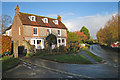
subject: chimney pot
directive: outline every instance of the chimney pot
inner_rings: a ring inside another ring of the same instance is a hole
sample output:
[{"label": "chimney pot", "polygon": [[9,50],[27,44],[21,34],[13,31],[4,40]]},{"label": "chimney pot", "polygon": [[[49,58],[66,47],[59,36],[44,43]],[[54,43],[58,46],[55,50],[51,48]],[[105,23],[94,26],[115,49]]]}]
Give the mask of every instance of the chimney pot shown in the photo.
[{"label": "chimney pot", "polygon": [[57,18],[60,22],[61,20],[61,16],[59,14]]}]

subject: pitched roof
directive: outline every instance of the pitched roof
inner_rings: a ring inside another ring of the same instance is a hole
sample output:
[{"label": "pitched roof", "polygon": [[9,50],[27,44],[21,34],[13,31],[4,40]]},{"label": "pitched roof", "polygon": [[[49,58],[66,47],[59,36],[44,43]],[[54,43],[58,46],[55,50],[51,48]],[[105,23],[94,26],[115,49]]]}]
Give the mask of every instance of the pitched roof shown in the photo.
[{"label": "pitched roof", "polygon": [[[19,16],[21,20],[23,25],[28,25],[42,27],[55,28],[63,29],[67,29],[65,25],[60,21],[58,20],[58,25],[55,25],[53,21],[53,20],[57,20],[57,19],[47,17],[41,16],[36,15],[32,14],[25,13],[19,12]],[[30,16],[35,16],[36,17],[36,21],[31,21],[28,17]],[[48,23],[45,23],[41,20],[44,18],[48,18]]]},{"label": "pitched roof", "polygon": [[6,31],[12,28],[12,25],[11,25],[4,31]]}]

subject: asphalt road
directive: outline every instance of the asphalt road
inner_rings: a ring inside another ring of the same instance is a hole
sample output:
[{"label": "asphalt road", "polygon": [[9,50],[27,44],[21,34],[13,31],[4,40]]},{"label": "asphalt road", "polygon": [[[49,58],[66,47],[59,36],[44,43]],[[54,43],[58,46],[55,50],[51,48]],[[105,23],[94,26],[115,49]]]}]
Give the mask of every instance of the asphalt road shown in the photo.
[{"label": "asphalt road", "polygon": [[[101,57],[106,60],[106,62],[101,64],[89,64],[85,65],[75,64],[59,63],[45,60],[34,57],[29,59],[28,57],[28,59],[24,58],[20,59],[22,60],[20,64],[16,67],[10,70],[9,70],[5,73],[3,75],[4,78],[118,78],[118,66],[117,64],[118,60],[116,60],[117,56],[117,53],[114,52],[107,51],[96,45],[91,45],[90,47],[90,51],[95,52],[93,53]],[[114,53],[116,54],[114,55],[113,53]]]},{"label": "asphalt road", "polygon": [[114,67],[118,67],[118,52],[111,50],[102,48],[98,45],[91,45],[89,51],[90,51],[96,55],[101,57],[102,58],[107,62],[105,63]]}]

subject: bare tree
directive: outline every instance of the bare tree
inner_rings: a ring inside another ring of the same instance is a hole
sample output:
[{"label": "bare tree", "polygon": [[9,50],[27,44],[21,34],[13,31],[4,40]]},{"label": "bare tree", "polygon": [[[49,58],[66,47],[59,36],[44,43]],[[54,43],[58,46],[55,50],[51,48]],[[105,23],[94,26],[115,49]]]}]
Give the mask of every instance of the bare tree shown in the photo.
[{"label": "bare tree", "polygon": [[12,22],[12,18],[8,15],[2,15],[4,16],[0,16],[0,29],[1,33],[4,33],[5,32],[5,28],[6,30]]}]

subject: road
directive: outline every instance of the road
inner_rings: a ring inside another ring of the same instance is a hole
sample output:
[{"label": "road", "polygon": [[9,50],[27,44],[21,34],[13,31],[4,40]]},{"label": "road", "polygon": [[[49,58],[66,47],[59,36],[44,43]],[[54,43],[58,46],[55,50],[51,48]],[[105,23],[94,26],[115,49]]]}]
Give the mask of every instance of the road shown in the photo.
[{"label": "road", "polygon": [[106,50],[102,48],[98,45],[91,45],[89,51],[90,51],[96,55],[101,57],[102,58],[106,61],[108,61],[105,63],[114,67],[118,67],[118,52],[116,52],[112,50],[107,50],[109,49]]},{"label": "road", "polygon": [[[8,78],[118,78],[118,68],[117,64],[118,60],[116,60],[117,56],[117,53],[114,52],[107,51],[103,49],[97,45],[91,45],[89,50],[93,52],[97,55],[102,57],[102,58],[106,60],[106,62],[101,64],[88,64],[84,65],[80,64],[72,64],[62,63],[54,62],[46,60],[40,59],[36,57],[28,58],[23,58],[21,59],[21,63],[16,67],[12,69],[7,71],[7,72],[3,74],[3,77]],[[114,53],[116,54],[114,55],[113,53]]]}]

